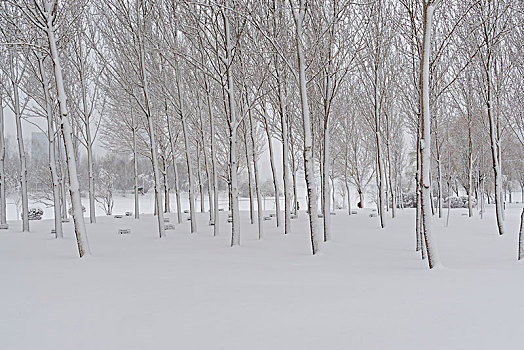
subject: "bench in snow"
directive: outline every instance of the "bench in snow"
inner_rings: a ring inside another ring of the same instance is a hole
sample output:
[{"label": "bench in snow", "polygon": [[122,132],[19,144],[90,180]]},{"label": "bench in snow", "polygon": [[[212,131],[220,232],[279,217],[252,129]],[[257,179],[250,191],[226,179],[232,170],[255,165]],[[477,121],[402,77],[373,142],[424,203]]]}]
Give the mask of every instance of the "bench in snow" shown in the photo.
[{"label": "bench in snow", "polygon": [[68,223],[70,220],[67,218],[63,218],[62,221],[62,223]]},{"label": "bench in snow", "polygon": [[0,224],[0,229],[7,230],[9,228],[8,224]]},{"label": "bench in snow", "polygon": [[336,215],[336,213],[334,212],[330,212],[330,215]]},{"label": "bench in snow", "polygon": [[173,224],[166,224],[164,227],[165,230],[173,230],[175,229],[175,225]]},{"label": "bench in snow", "polygon": [[228,217],[227,221],[228,223],[232,223],[233,219],[232,217]]},{"label": "bench in snow", "polygon": [[276,217],[276,213],[270,213],[269,216],[272,217]]},{"label": "bench in snow", "polygon": [[351,214],[357,214],[357,212],[358,211],[355,210],[351,211]]},{"label": "bench in snow", "polygon": [[56,229],[51,229],[51,234],[55,234],[56,236]]},{"label": "bench in snow", "polygon": [[322,218],[325,216],[322,214],[318,214],[318,218]]},{"label": "bench in snow", "polygon": [[114,218],[121,219],[119,218],[123,218],[123,215],[117,214],[119,215],[114,215]]},{"label": "bench in snow", "polygon": [[377,217],[377,214],[376,213],[373,213],[369,214],[369,217]]},{"label": "bench in snow", "polygon": [[184,210],[184,213],[187,213],[185,214],[189,213],[189,210]]},{"label": "bench in snow", "polygon": [[271,216],[267,216],[262,219],[266,221],[268,220],[272,220],[272,217]]},{"label": "bench in snow", "polygon": [[293,213],[290,217],[291,219],[295,219],[299,217],[298,216],[294,214]]},{"label": "bench in snow", "polygon": [[125,216],[129,216],[128,217],[133,215],[133,213],[129,211],[127,211],[126,213],[125,211]]},{"label": "bench in snow", "polygon": [[129,234],[131,233],[131,229],[127,228],[123,228],[125,229],[120,229],[118,230],[118,234]]},{"label": "bench in snow", "polygon": [[164,223],[170,222],[170,219],[168,218],[164,218]]}]

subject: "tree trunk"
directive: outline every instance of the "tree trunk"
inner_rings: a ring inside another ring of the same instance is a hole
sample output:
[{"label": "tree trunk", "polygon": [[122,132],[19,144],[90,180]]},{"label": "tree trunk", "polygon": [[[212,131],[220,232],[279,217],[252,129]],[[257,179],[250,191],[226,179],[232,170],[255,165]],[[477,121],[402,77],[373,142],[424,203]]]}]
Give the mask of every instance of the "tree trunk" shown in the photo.
[{"label": "tree trunk", "polygon": [[136,131],[136,123],[135,118],[134,111],[132,111],[132,131],[133,153],[133,164],[134,174],[133,172],[134,178],[134,215],[135,219],[139,219],[140,215],[139,214],[139,203],[138,180],[138,156],[137,152]]},{"label": "tree trunk", "polygon": [[524,259],[524,207],[521,214],[520,230],[519,231],[519,249],[518,260],[520,260]]},{"label": "tree trunk", "polygon": [[251,163],[249,155],[249,151],[247,139],[247,127],[246,129],[246,133],[244,136],[244,145],[246,161],[246,166],[248,174],[248,182],[249,198],[250,220],[250,224],[254,224],[254,206],[253,189],[252,176]]},{"label": "tree trunk", "polygon": [[230,139],[230,174],[232,225],[231,246],[240,245],[240,221],[238,195],[238,181],[237,138],[237,133],[238,123],[236,112],[235,93],[235,89],[232,71],[232,63],[233,59],[231,46],[230,27],[229,21],[224,9],[223,8],[222,13],[224,24],[225,35],[226,55],[227,65],[226,69],[227,79],[227,89],[229,108],[230,119],[229,123]]},{"label": "tree trunk", "polygon": [[191,233],[195,233],[197,230],[195,203],[194,192],[195,187],[194,184],[194,175],[190,151],[189,136],[188,132],[185,108],[181,83],[180,71],[177,61],[175,70],[176,78],[177,93],[179,102],[180,114],[185,148],[186,164],[188,171],[188,179],[189,181],[188,188],[190,212],[190,221]]},{"label": "tree trunk", "polygon": [[[89,209],[90,207],[90,223],[96,223],[95,189],[94,186],[93,161],[93,143],[91,135],[90,124],[90,116],[89,107],[87,103],[87,88],[85,83],[84,74],[84,63],[82,58],[81,57],[80,79],[81,90],[83,110],[84,122],[85,129],[87,157],[88,175]],[[80,51],[79,56],[82,57],[82,46],[80,41],[79,47]]]},{"label": "tree trunk", "polygon": [[259,177],[258,167],[258,163],[256,151],[256,147],[253,129],[253,125],[251,112],[249,109],[248,113],[251,144],[252,155],[254,172],[255,188],[257,199],[257,213],[258,233],[258,237],[260,240],[263,236],[263,198],[261,192]]},{"label": "tree trunk", "polygon": [[296,44],[299,79],[299,87],[302,117],[303,121],[304,137],[304,160],[305,176],[308,199],[308,208],[312,249],[313,254],[320,252],[320,246],[321,238],[318,233],[317,223],[318,215],[318,206],[317,191],[315,183],[315,177],[313,153],[313,148],[310,111],[307,90],[306,65],[306,61],[304,53],[303,39],[303,23],[306,9],[305,2],[301,0],[300,5],[298,10],[293,7],[293,1],[290,0],[295,24]]},{"label": "tree trunk", "polygon": [[424,4],[423,13],[424,24],[423,45],[421,59],[420,77],[421,89],[421,129],[422,133],[421,144],[421,170],[422,174],[421,178],[422,184],[421,209],[423,228],[424,241],[427,252],[429,268],[432,269],[440,265],[437,249],[433,241],[431,221],[430,173],[431,161],[431,142],[430,138],[431,134],[431,121],[429,99],[429,67],[431,47],[431,42],[432,26],[434,7],[433,2]]},{"label": "tree trunk", "polygon": [[202,118],[202,102],[199,94],[198,97],[198,109],[200,126],[202,141],[202,146],[206,176],[208,188],[209,213],[209,225],[214,225],[214,204],[212,194],[212,184],[213,182],[211,177],[208,156],[206,149],[206,145],[204,133],[204,126]]},{"label": "tree trunk", "polygon": [[384,210],[385,206],[384,199],[384,190],[385,180],[383,164],[382,157],[383,159],[382,150],[381,129],[380,118],[378,88],[378,75],[375,69],[374,82],[374,106],[375,136],[375,140],[377,152],[377,158],[376,156],[377,166],[377,183],[378,199],[377,203],[381,226],[383,229],[385,226],[385,215]]},{"label": "tree trunk", "polygon": [[152,159],[154,178],[154,185],[156,205],[158,212],[157,218],[158,224],[159,237],[161,238],[165,236],[164,216],[162,209],[162,202],[161,183],[155,134],[154,122],[150,106],[149,95],[149,82],[147,78],[145,63],[145,41],[140,30],[140,23],[138,26],[139,64],[142,88],[144,97],[145,109],[149,132],[150,148]]},{"label": "tree trunk", "polygon": [[12,55],[10,55],[10,60],[9,64],[11,79],[13,90],[13,95],[14,101],[13,108],[15,116],[16,126],[16,131],[18,146],[20,166],[20,180],[22,204],[22,232],[29,232],[28,202],[27,179],[27,163],[23,137],[21,119],[22,119],[20,106],[18,78],[15,77],[14,66]]},{"label": "tree trunk", "polygon": [[180,224],[182,221],[182,213],[180,193],[179,185],[178,180],[178,170],[176,158],[175,154],[175,150],[171,124],[170,119],[168,114],[167,116],[167,124],[169,140],[170,144],[172,161],[173,165],[174,183],[175,196],[176,200],[177,208],[177,222]]},{"label": "tree trunk", "polygon": [[49,166],[52,182],[53,201],[55,236],[55,238],[63,238],[62,219],[61,214],[59,181],[56,164],[55,136],[55,129],[53,115],[52,104],[49,91],[49,82],[45,73],[43,56],[38,58],[39,68],[39,72],[42,84],[46,108],[47,124],[49,147]]},{"label": "tree trunk", "polygon": [[322,183],[323,189],[322,194],[323,198],[323,215],[324,241],[327,241],[331,239],[330,225],[331,219],[331,189],[329,183],[330,161],[330,122],[326,106],[325,110],[324,121],[324,131],[323,146],[324,150],[323,155],[323,174]]},{"label": "tree trunk", "polygon": [[90,251],[87,237],[87,233],[84,220],[80,193],[71,127],[68,114],[66,93],[65,92],[61,65],[56,43],[54,22],[56,14],[56,1],[46,1],[44,5],[44,14],[46,21],[46,32],[54,68],[54,72],[58,97],[61,123],[66,155],[66,159],[69,176],[69,188],[71,200],[73,218],[79,256],[90,255]]},{"label": "tree trunk", "polygon": [[269,124],[267,120],[268,116],[264,108],[264,122],[266,133],[268,140],[268,148],[269,152],[270,164],[272,172],[274,188],[275,203],[276,219],[276,224],[279,228],[281,224],[280,203],[280,195],[278,185],[278,176],[274,159],[273,147]]},{"label": "tree trunk", "polygon": [[3,102],[2,95],[0,92],[0,224],[3,228],[7,226],[6,208],[6,194],[5,164],[5,146],[4,127],[4,123]]},{"label": "tree trunk", "polygon": [[201,167],[200,154],[198,150],[197,149],[197,153],[198,177],[199,188],[200,198],[200,212],[203,213],[205,212],[205,200],[204,187],[204,183],[202,179],[202,171]]},{"label": "tree trunk", "polygon": [[209,117],[210,128],[211,146],[211,160],[213,184],[213,200],[214,204],[213,223],[214,236],[217,236],[219,233],[219,218],[218,177],[216,154],[215,128],[214,119],[211,102],[210,89],[207,76],[205,76],[204,79],[206,95],[206,99]]},{"label": "tree trunk", "polygon": [[284,233],[287,234],[291,232],[291,208],[289,168],[289,149],[288,126],[286,104],[285,83],[280,80],[284,79],[280,75],[278,68],[276,72],[278,80],[278,96],[280,107],[281,130],[282,142],[282,152],[283,162],[282,166],[283,172],[284,210]]}]

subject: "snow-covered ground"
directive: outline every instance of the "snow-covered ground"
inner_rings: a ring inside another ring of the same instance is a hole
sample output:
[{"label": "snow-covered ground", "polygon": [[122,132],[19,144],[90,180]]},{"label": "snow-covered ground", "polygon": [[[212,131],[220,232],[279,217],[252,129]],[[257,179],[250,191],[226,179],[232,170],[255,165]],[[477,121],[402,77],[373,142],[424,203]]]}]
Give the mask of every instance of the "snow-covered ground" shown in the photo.
[{"label": "snow-covered ground", "polygon": [[[382,230],[378,228],[378,219],[369,217],[370,211],[365,209],[350,217],[341,210],[332,218],[333,241],[323,245],[323,254],[314,257],[310,255],[306,214],[293,221],[293,233],[285,237],[273,221],[264,221],[265,237],[257,241],[256,225],[249,225],[247,212],[242,212],[242,247],[229,249],[229,225],[222,211],[220,237],[212,237],[212,227],[207,225],[207,214],[198,214],[198,233],[191,236],[187,220],[162,239],[157,238],[154,217],[145,215],[139,221],[129,218],[98,217],[98,224],[88,225],[89,240],[93,256],[82,260],[77,258],[71,223],[66,224],[66,239],[56,241],[50,233],[51,219],[31,223],[31,233],[20,233],[20,222],[10,222],[10,230],[0,232],[0,349],[316,349],[521,349],[524,320],[524,263],[516,262],[517,234],[521,207],[510,206],[506,213],[507,234],[501,237],[497,234],[492,206],[483,219],[463,216],[466,210],[452,210],[449,228],[444,227],[444,219],[434,219],[435,234],[444,269],[430,272],[414,250],[414,210],[404,210]],[[117,235],[118,228],[131,228],[131,235]]]}]

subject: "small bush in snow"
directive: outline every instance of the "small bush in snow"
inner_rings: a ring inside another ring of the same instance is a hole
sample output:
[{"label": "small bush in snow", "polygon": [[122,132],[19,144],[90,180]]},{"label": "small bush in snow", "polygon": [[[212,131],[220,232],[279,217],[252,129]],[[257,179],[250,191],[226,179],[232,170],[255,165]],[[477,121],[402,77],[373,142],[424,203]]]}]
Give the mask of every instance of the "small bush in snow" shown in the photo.
[{"label": "small bush in snow", "polygon": [[28,212],[28,216],[29,220],[40,220],[42,219],[43,211],[41,208],[39,208],[33,207],[35,208],[30,208]]}]

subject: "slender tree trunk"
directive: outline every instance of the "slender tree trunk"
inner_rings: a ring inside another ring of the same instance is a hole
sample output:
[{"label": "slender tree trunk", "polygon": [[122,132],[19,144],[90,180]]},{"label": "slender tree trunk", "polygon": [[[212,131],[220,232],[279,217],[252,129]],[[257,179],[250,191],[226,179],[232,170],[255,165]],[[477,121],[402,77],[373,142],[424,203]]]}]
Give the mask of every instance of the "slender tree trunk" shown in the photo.
[{"label": "slender tree trunk", "polygon": [[183,94],[181,85],[181,81],[180,70],[177,63],[175,70],[176,78],[177,93],[179,102],[180,114],[185,148],[186,164],[188,171],[188,178],[189,182],[188,186],[189,202],[190,209],[191,233],[195,233],[197,231],[196,214],[194,191],[195,187],[194,182],[194,175],[192,162],[190,152],[189,136],[186,117],[185,106],[183,99]]},{"label": "slender tree trunk", "polygon": [[167,122],[168,134],[170,142],[171,154],[173,166],[174,182],[175,197],[177,206],[177,222],[180,224],[182,221],[182,211],[181,204],[180,191],[178,179],[178,170],[176,158],[171,122],[170,121],[169,115],[167,115]]},{"label": "slender tree trunk", "polygon": [[132,132],[133,152],[134,186],[134,215],[135,219],[140,219],[139,208],[139,203],[138,180],[138,156],[137,152],[136,129],[136,123],[135,118],[134,111],[132,111]]},{"label": "slender tree trunk", "polygon": [[202,179],[202,171],[201,167],[200,154],[198,150],[197,151],[196,155],[197,153],[198,179],[199,186],[200,200],[200,212],[203,213],[205,212],[205,200],[204,187],[204,183]]},{"label": "slender tree trunk", "polygon": [[161,238],[165,236],[164,215],[162,209],[162,202],[161,183],[159,166],[155,133],[155,129],[154,122],[150,106],[149,93],[149,82],[147,78],[147,74],[145,64],[145,41],[140,30],[140,23],[138,26],[139,64],[144,101],[148,128],[149,130],[150,150],[152,157],[152,161],[154,177],[154,183],[156,206],[158,209],[157,217],[159,236]]},{"label": "slender tree trunk", "polygon": [[208,111],[210,127],[211,146],[211,164],[212,168],[213,188],[213,192],[214,212],[213,214],[214,236],[217,236],[219,233],[219,208],[218,175],[216,153],[215,128],[214,118],[212,108],[210,93],[210,89],[207,76],[205,76],[204,79],[206,95],[206,99]]},{"label": "slender tree trunk", "polygon": [[244,136],[244,145],[246,161],[246,166],[248,174],[248,181],[249,197],[250,219],[250,223],[254,225],[254,208],[253,187],[252,178],[251,161],[249,155],[248,141],[247,138],[248,138],[247,133],[247,129],[246,127],[246,132]]},{"label": "slender tree trunk", "polygon": [[21,121],[22,120],[20,104],[18,79],[15,75],[12,55],[10,55],[10,60],[9,64],[13,93],[14,102],[13,106],[16,124],[16,131],[18,146],[20,165],[20,180],[22,204],[22,232],[29,232],[28,202],[27,177],[27,162],[24,144]]},{"label": "slender tree trunk", "polygon": [[524,259],[524,207],[521,214],[520,230],[519,231],[519,249],[518,260],[520,260]]},{"label": "slender tree trunk", "polygon": [[232,61],[233,59],[231,46],[230,27],[229,21],[224,8],[222,12],[225,34],[226,55],[227,65],[226,69],[227,79],[227,90],[229,106],[230,122],[229,120],[230,142],[230,174],[232,225],[231,246],[240,245],[240,221],[238,197],[238,181],[237,138],[237,133],[238,123],[236,112],[235,93],[235,89],[232,71]]},{"label": "slender tree trunk", "polygon": [[[391,198],[392,218],[395,218],[396,212],[396,200],[394,187],[392,177],[393,179],[391,160],[391,152],[390,148],[389,139],[388,142],[386,146],[387,152],[388,174],[388,178],[390,193]],[[387,201],[386,206],[390,207],[389,206],[389,201]],[[389,131],[388,134],[389,136]]]},{"label": "slender tree trunk", "polygon": [[170,211],[170,199],[169,194],[168,173],[168,168],[167,161],[163,155],[162,157],[163,169],[162,174],[163,178],[164,198],[164,213],[169,213]]},{"label": "slender tree trunk", "polygon": [[330,225],[331,219],[331,214],[330,216],[331,208],[331,191],[329,183],[330,161],[330,119],[327,113],[327,107],[325,107],[324,124],[324,131],[323,146],[324,150],[323,155],[323,183],[322,181],[323,189],[322,195],[323,197],[323,214],[324,218],[323,222],[324,234],[324,241],[327,241],[331,239]]},{"label": "slender tree trunk", "polygon": [[[3,108],[4,110],[2,95],[0,92],[0,225],[3,227],[7,227],[6,206],[6,192],[5,169],[5,148],[4,125],[4,117]],[[0,84],[0,91],[2,87]]]},{"label": "slender tree trunk", "polygon": [[380,130],[381,130],[379,105],[378,86],[378,77],[377,70],[375,70],[374,85],[374,110],[375,132],[375,140],[377,151],[377,175],[376,173],[377,181],[378,200],[377,202],[380,219],[381,227],[384,228],[385,226],[385,215],[384,210],[385,206],[384,199],[384,190],[385,180],[383,164],[382,157],[383,159],[382,150],[382,142]]},{"label": "slender tree trunk", "polygon": [[289,132],[291,149],[290,148],[291,158],[291,167],[292,165],[291,172],[292,177],[293,197],[293,204],[292,206],[294,215],[298,215],[298,204],[297,183],[297,174],[296,176],[297,169],[294,148],[294,144],[292,134],[293,133]]},{"label": "slender tree trunk", "polygon": [[255,188],[257,199],[257,213],[258,233],[258,237],[260,240],[263,236],[263,198],[261,192],[259,177],[258,167],[258,163],[256,151],[256,146],[254,134],[253,129],[253,124],[252,117],[250,109],[248,112],[249,122],[249,131],[251,142],[251,147],[253,163],[254,172]]},{"label": "slender tree trunk", "polygon": [[[93,163],[93,142],[91,134],[90,125],[90,116],[89,107],[87,101],[87,87],[85,83],[84,73],[85,71],[83,59],[81,59],[80,80],[82,100],[84,121],[85,129],[87,157],[88,175],[88,181],[89,185],[88,187],[89,197],[90,219],[90,223],[95,223],[96,221],[95,190],[94,184]],[[80,57],[82,57],[82,46],[80,42]]]},{"label": "slender tree trunk", "polygon": [[49,146],[49,166],[52,182],[53,202],[55,234],[55,238],[63,238],[62,221],[60,203],[60,194],[59,181],[56,164],[55,141],[55,129],[53,115],[52,104],[49,91],[49,82],[45,73],[43,57],[39,57],[38,61],[39,65],[39,73],[41,78],[46,108],[47,126]]},{"label": "slender tree trunk", "polygon": [[214,204],[212,194],[212,186],[213,182],[211,177],[207,151],[206,150],[206,146],[204,130],[204,125],[202,117],[202,102],[199,94],[198,97],[198,109],[200,126],[202,141],[202,148],[203,152],[205,169],[208,188],[209,213],[209,225],[214,225]]},{"label": "slender tree trunk", "polygon": [[290,0],[295,24],[296,45],[299,79],[299,88],[304,134],[304,160],[305,176],[308,199],[308,208],[312,249],[313,254],[319,253],[320,247],[321,238],[319,235],[317,226],[318,212],[318,204],[317,191],[315,183],[315,178],[311,121],[308,96],[307,92],[306,63],[304,52],[303,23],[306,9],[305,2],[300,0],[299,9],[295,9],[293,1]]},{"label": "slender tree trunk", "polygon": [[85,255],[91,255],[87,238],[87,233],[84,220],[80,193],[71,127],[68,114],[66,93],[65,92],[61,65],[56,43],[54,22],[56,13],[55,1],[46,1],[44,5],[44,14],[46,21],[46,30],[52,61],[53,59],[54,72],[58,97],[61,124],[66,154],[66,158],[69,176],[69,188],[71,200],[74,225],[79,255],[81,258]]},{"label": "slender tree trunk", "polygon": [[504,229],[503,198],[502,173],[501,169],[500,146],[500,140],[497,135],[498,131],[497,124],[492,108],[491,87],[491,74],[489,70],[486,70],[487,84],[487,111],[489,123],[491,147],[492,159],[492,166],[494,174],[495,192],[495,202],[496,214],[498,230],[500,235],[504,234]]},{"label": "slender tree trunk", "polygon": [[422,175],[421,179],[422,183],[421,209],[422,217],[424,242],[426,247],[429,267],[431,269],[439,266],[440,263],[436,247],[432,237],[431,214],[430,178],[431,156],[430,147],[431,149],[431,121],[429,99],[429,67],[431,47],[431,42],[432,26],[434,7],[433,3],[429,0],[430,2],[424,4],[423,12],[424,26],[423,43],[420,74],[421,92],[421,129],[422,133],[421,144],[421,169]]},{"label": "slender tree trunk", "polygon": [[59,176],[60,189],[62,214],[61,215],[63,221],[68,221],[68,208],[67,201],[67,181],[68,183],[66,163],[62,156],[65,156],[62,151],[66,149],[65,148],[62,143],[63,137],[63,132],[60,130],[58,130],[57,141],[58,163],[60,170]]},{"label": "slender tree trunk", "polygon": [[266,133],[268,140],[268,148],[269,152],[270,164],[272,172],[274,188],[275,203],[276,219],[276,224],[279,228],[281,224],[280,203],[280,195],[278,185],[278,176],[274,159],[274,155],[272,139],[269,124],[267,120],[268,116],[264,108],[264,122]]},{"label": "slender tree trunk", "polygon": [[280,108],[281,129],[282,143],[282,152],[283,162],[282,166],[283,172],[284,210],[284,233],[287,234],[291,232],[291,202],[289,170],[289,149],[288,126],[286,104],[285,83],[280,80],[284,79],[280,75],[277,68],[278,86],[278,92]]}]

